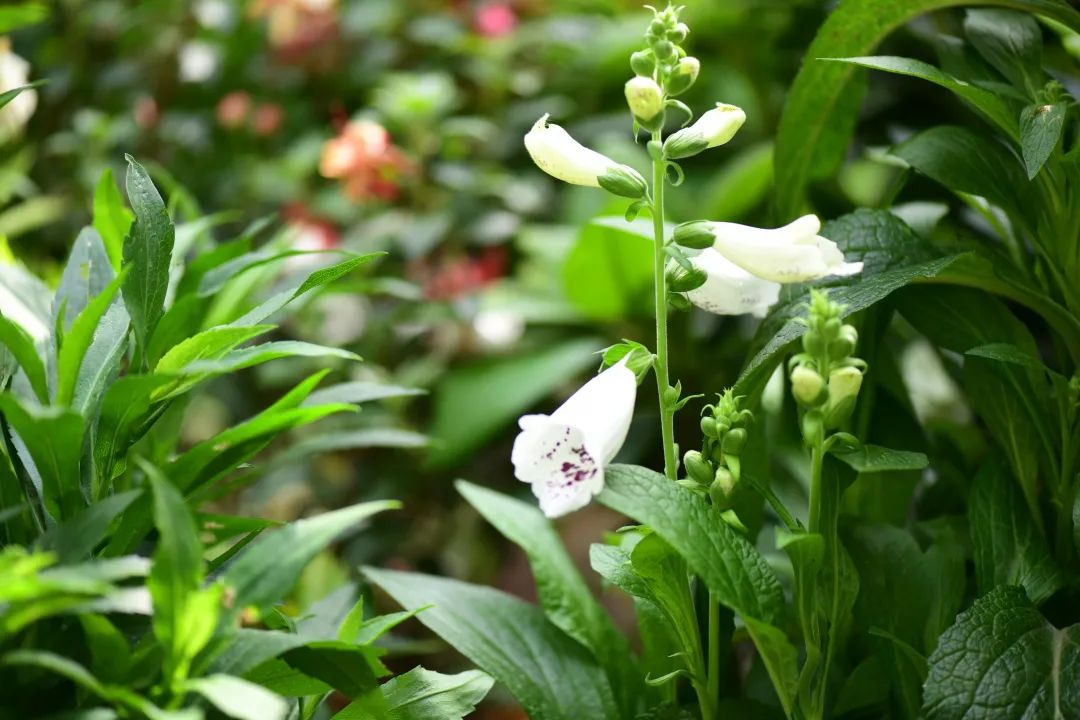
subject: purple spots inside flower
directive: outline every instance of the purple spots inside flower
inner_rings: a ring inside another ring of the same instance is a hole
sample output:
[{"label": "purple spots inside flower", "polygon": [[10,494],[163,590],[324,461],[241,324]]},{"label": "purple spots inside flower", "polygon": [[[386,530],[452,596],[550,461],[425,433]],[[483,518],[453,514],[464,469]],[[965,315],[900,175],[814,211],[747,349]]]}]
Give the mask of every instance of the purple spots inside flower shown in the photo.
[{"label": "purple spots inside flower", "polygon": [[555,488],[569,489],[579,484],[594,477],[597,472],[597,467],[595,462],[584,446],[569,448],[569,452],[576,457],[577,462],[567,460],[563,461],[558,471],[548,482],[548,487]]}]

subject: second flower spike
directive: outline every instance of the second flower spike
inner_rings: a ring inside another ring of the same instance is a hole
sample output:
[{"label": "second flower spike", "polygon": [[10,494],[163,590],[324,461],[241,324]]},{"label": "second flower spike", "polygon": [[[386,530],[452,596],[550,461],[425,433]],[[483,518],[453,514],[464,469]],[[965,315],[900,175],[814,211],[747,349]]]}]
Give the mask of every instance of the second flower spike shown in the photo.
[{"label": "second flower spike", "polygon": [[645,197],[647,186],[644,178],[634,169],[613,160],[580,144],[560,126],[548,123],[549,115],[544,114],[524,137],[524,143],[531,157],[538,167],[550,175],[567,183],[591,187],[601,187],[616,195],[637,199]]},{"label": "second flower spike", "polygon": [[519,419],[520,432],[514,442],[512,454],[515,475],[520,481],[530,483],[542,510],[549,517],[558,517],[583,507],[604,487],[604,470],[621,448],[628,432],[636,398],[637,381],[635,375],[623,361],[609,368],[585,384],[551,415],[526,415]]}]

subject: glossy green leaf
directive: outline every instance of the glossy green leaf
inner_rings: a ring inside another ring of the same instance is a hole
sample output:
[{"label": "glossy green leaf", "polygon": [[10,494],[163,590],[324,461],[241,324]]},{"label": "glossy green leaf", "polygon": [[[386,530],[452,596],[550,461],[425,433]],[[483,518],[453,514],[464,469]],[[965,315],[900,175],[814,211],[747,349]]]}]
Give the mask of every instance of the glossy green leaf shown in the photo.
[{"label": "glossy green leaf", "polygon": [[[967,0],[843,0],[820,28],[788,93],[778,132],[774,163],[776,182],[775,209],[779,221],[793,218],[802,212],[807,186],[813,180],[830,174],[843,158],[854,129],[861,93],[855,81],[861,77],[853,65],[817,61],[819,58],[864,56],[872,53],[881,41],[895,30],[921,14],[944,8],[972,4]],[[1061,0],[986,0],[982,3],[1043,14],[1080,32],[1080,13]]]},{"label": "glossy green leaf", "polygon": [[223,374],[258,365],[278,359],[297,357],[320,358],[335,358],[356,362],[362,361],[359,356],[344,349],[300,341],[273,341],[235,350],[217,359],[200,359],[187,364],[179,371],[188,375],[210,375]]},{"label": "glossy green leaf", "polygon": [[25,374],[39,402],[43,404],[48,403],[49,397],[45,368],[32,338],[21,326],[0,314],[0,343],[10,352]]},{"label": "glossy green leaf", "polygon": [[[487,694],[494,682],[492,678],[484,673],[473,670],[453,675],[446,675],[416,667],[406,673],[390,679],[382,687],[390,720],[464,720]],[[353,712],[347,707],[334,716],[334,720],[367,720],[365,715]]]},{"label": "glossy green leaf", "polygon": [[83,227],[72,246],[53,300],[52,318],[54,326],[58,323],[56,318],[61,309],[66,310],[63,326],[65,330],[94,298],[102,293],[114,279],[115,274],[101,237],[93,227]]},{"label": "glossy green leaf", "polygon": [[977,599],[973,607],[959,615],[955,624],[944,633],[936,650],[929,658],[929,674],[925,687],[923,711],[928,720],[968,720],[979,718],[998,720],[1059,720],[1080,716],[1080,625],[1057,629],[1045,620],[1020,588],[1004,585]]},{"label": "glossy green leaf", "polygon": [[70,406],[85,417],[96,417],[107,388],[116,380],[128,346],[130,319],[123,303],[114,301],[105,312],[94,332],[93,338],[82,359]]},{"label": "glossy green leaf", "polygon": [[475,586],[449,579],[412,573],[365,568],[365,574],[405,608],[433,605],[418,616],[421,622],[461,652],[482,670],[504,685],[521,704],[532,720],[564,720],[571,717],[619,718],[610,687],[602,670],[587,650],[548,621],[538,608],[491,588]]},{"label": "glossy green leaf", "polygon": [[85,427],[83,418],[76,413],[61,407],[37,407],[25,404],[9,393],[0,393],[0,409],[6,421],[25,443],[41,481],[42,500],[46,508],[55,519],[62,520],[72,517],[87,504],[80,485],[81,481],[80,462]]},{"label": "glossy green leaf", "polygon": [[872,445],[863,445],[858,450],[851,452],[834,452],[833,454],[857,472],[880,472],[914,470],[920,470],[928,467],[929,461],[926,455],[919,452],[903,451]]},{"label": "glossy green leaf", "polygon": [[144,351],[151,336],[164,311],[164,304],[169,281],[169,273],[175,236],[175,229],[161,197],[143,166],[127,155],[128,165],[126,184],[134,219],[123,245],[123,265],[130,268],[123,285],[123,296],[140,349]]},{"label": "glossy green leaf", "polygon": [[313,392],[303,405],[309,406],[332,402],[360,404],[379,400],[412,397],[426,394],[425,390],[418,388],[404,387],[376,382],[366,381],[352,381],[329,386]]},{"label": "glossy green leaf", "polygon": [[60,562],[74,562],[86,558],[105,537],[112,522],[141,494],[142,490],[132,490],[107,497],[94,503],[71,518],[50,528],[41,538],[40,543],[41,548],[55,553]]},{"label": "glossy green leaf", "polygon": [[285,720],[289,711],[289,706],[285,700],[267,689],[238,677],[222,674],[213,674],[187,682],[188,689],[201,695],[227,716],[239,720]]},{"label": "glossy green leaf", "polygon": [[786,715],[792,717],[799,684],[798,651],[788,639],[784,632],[778,628],[751,618],[744,618],[746,627],[765,666]]},{"label": "glossy green leaf", "polygon": [[[57,382],[56,403],[63,405],[70,405],[74,397],[84,358],[94,339],[95,333],[125,279],[126,270],[115,277],[100,293],[87,303],[85,307],[77,316],[66,333],[57,358]],[[96,369],[90,369],[91,374]]]},{"label": "glossy green leaf", "polygon": [[1024,13],[992,8],[968,9],[964,22],[964,33],[967,40],[985,60],[1017,88],[1029,92],[1042,87],[1044,75],[1042,68],[1042,32],[1034,16]]},{"label": "glossy green leaf", "polygon": [[564,262],[562,279],[567,298],[585,316],[598,319],[617,319],[640,314],[651,307],[653,252],[651,220],[644,218],[628,223],[622,218],[599,218],[584,226]]},{"label": "glossy green leaf", "polygon": [[232,587],[237,607],[267,605],[281,600],[295,584],[303,569],[317,553],[376,513],[400,507],[397,501],[376,501],[356,505],[298,521],[272,533],[264,535],[247,547],[227,568],[224,575],[225,583]]},{"label": "glossy green leaf", "polygon": [[756,549],[743,536],[720,519],[704,499],[646,468],[626,465],[611,465],[606,472],[604,491],[598,497],[600,502],[648,526],[684,557],[691,570],[701,578],[721,603],[739,613],[772,624],[777,622],[783,610],[783,592],[774,571]]},{"label": "glossy green leaf", "polygon": [[1049,105],[1032,105],[1025,107],[1020,116],[1021,150],[1028,178],[1032,179],[1038,174],[1057,146],[1063,132],[1067,111],[1067,105],[1064,101]]},{"label": "glossy green leaf", "polygon": [[93,226],[99,234],[114,270],[119,270],[122,261],[124,239],[128,234],[133,218],[131,211],[126,207],[114,179],[112,169],[108,167],[102,174],[95,188],[93,203]]},{"label": "glossy green leaf", "polygon": [[44,2],[21,2],[0,8],[0,33],[7,34],[14,30],[41,22],[49,17],[49,5]]}]

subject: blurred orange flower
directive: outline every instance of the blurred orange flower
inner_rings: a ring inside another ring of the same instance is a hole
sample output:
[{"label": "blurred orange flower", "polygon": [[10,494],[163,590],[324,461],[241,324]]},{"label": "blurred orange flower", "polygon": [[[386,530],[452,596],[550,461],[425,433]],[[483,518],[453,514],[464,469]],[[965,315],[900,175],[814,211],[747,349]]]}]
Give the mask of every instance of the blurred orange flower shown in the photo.
[{"label": "blurred orange flower", "polygon": [[216,116],[219,124],[224,128],[232,130],[241,127],[246,121],[251,110],[252,102],[250,95],[242,91],[234,91],[226,94],[219,100],[216,110]]},{"label": "blurred orange flower", "polygon": [[323,148],[319,169],[324,177],[341,180],[346,196],[358,202],[372,197],[386,200],[394,200],[399,193],[401,178],[413,174],[414,168],[412,162],[405,156],[401,149],[391,143],[389,133],[377,122],[366,120],[348,122],[338,136],[328,141]]}]

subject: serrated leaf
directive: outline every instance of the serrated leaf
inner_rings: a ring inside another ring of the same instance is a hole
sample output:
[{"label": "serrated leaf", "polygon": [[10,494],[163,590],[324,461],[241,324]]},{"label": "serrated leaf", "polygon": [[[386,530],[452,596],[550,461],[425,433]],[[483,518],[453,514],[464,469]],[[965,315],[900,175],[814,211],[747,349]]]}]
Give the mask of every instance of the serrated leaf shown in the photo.
[{"label": "serrated leaf", "polygon": [[[591,718],[619,718],[607,677],[587,650],[548,621],[538,608],[494,589],[471,585],[450,579],[405,572],[365,568],[364,573],[406,609],[429,605],[434,606],[417,616],[421,622],[506,687],[522,705],[532,720],[565,720],[572,717]],[[550,679],[558,678],[558,686]]]},{"label": "serrated leaf", "polygon": [[977,600],[972,608],[960,614],[955,624],[943,633],[937,648],[929,659],[929,675],[926,681],[923,710],[928,720],[1060,720],[1080,716],[1080,625],[1058,629],[1048,623],[1034,607],[1021,588],[1005,586],[997,588]]},{"label": "serrated leaf", "polygon": [[226,569],[224,576],[225,583],[232,587],[237,607],[252,605],[261,606],[280,601],[295,584],[302,570],[312,558],[330,544],[371,516],[382,511],[399,508],[401,503],[394,501],[375,501],[356,505],[298,521],[270,534],[265,534],[246,548]]},{"label": "serrated leaf", "polygon": [[123,265],[130,268],[123,285],[123,296],[135,333],[140,352],[145,352],[148,341],[162,315],[169,282],[169,274],[175,235],[175,229],[161,197],[143,166],[127,155],[128,165],[126,184],[134,220],[123,246]]},{"label": "serrated leaf", "polygon": [[1020,120],[1021,148],[1028,179],[1034,179],[1053,152],[1062,136],[1067,112],[1067,105],[1064,101],[1049,105],[1032,105],[1025,107],[1021,114]]},{"label": "serrated leaf", "polygon": [[648,526],[684,557],[691,570],[701,577],[720,603],[739,613],[772,624],[778,622],[783,610],[783,591],[773,570],[756,549],[741,535],[726,523],[719,520],[705,500],[655,472],[638,466],[612,465],[606,470],[605,489],[597,498],[600,502]]}]

